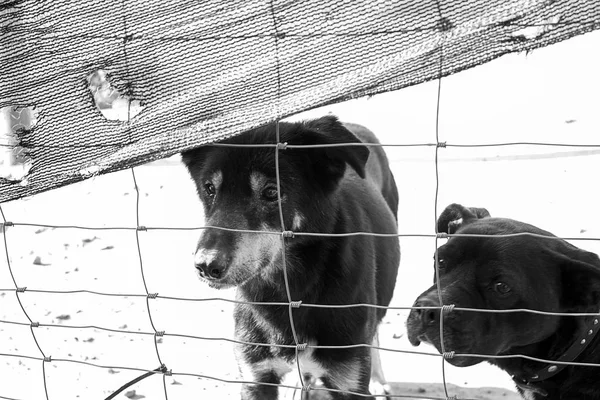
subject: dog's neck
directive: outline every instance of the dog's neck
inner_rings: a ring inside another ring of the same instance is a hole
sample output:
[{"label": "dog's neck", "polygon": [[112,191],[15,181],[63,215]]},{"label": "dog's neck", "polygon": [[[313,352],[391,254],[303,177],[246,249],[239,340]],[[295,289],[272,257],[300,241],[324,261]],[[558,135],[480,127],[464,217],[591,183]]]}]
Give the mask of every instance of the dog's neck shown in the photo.
[{"label": "dog's neck", "polygon": [[[588,317],[584,320],[570,317],[563,317],[560,325],[556,332],[544,341],[517,348],[513,348],[506,354],[519,354],[535,358],[550,360],[559,360],[563,356],[565,362],[580,362],[585,358],[587,346],[594,348],[600,340],[600,335],[596,335],[597,329],[600,328],[597,317]],[[566,367],[520,358],[490,360],[491,363],[496,365],[510,374],[526,399],[554,399],[572,374],[573,367]]]}]

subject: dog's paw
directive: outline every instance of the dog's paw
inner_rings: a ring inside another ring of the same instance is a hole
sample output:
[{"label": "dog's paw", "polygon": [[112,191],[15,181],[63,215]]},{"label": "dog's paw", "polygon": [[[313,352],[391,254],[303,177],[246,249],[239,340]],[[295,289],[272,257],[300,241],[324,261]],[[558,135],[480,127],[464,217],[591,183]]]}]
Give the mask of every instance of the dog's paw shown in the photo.
[{"label": "dog's paw", "polygon": [[377,381],[371,380],[369,384],[369,390],[371,394],[377,396],[381,396],[390,394],[391,388],[387,383],[383,384],[381,382]]}]

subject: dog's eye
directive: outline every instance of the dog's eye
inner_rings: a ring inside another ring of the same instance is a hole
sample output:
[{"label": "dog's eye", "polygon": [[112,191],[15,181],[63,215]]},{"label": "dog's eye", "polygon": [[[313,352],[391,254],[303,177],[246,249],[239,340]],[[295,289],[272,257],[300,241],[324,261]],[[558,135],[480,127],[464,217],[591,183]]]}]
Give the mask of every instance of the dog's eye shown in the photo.
[{"label": "dog's eye", "polygon": [[214,185],[210,182],[206,182],[204,186],[205,191],[207,195],[212,197],[213,196],[216,194],[216,189]]},{"label": "dog's eye", "polygon": [[[445,260],[442,258],[438,258],[438,264],[440,269],[442,269],[446,266],[445,264]],[[434,257],[434,269],[435,267],[435,255]]]},{"label": "dog's eye", "polygon": [[268,186],[263,190],[262,194],[263,198],[264,198],[269,201],[274,201],[278,200],[278,194],[277,187],[275,186]]},{"label": "dog's eye", "polygon": [[506,295],[511,292],[511,290],[510,286],[503,282],[496,282],[494,286],[494,291],[501,295]]}]

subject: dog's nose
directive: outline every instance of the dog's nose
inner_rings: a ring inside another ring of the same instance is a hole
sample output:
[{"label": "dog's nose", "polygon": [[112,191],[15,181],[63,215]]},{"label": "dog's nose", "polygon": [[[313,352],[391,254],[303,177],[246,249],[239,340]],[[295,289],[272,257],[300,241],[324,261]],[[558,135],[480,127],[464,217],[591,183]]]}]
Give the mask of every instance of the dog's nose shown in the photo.
[{"label": "dog's nose", "polygon": [[[414,309],[423,326],[426,327],[432,325],[438,321],[440,312],[438,308],[424,308],[420,309]],[[421,299],[416,301],[413,307],[439,307],[439,305],[432,301],[427,299]]]},{"label": "dog's nose", "polygon": [[217,256],[217,252],[214,250],[199,249],[196,253],[195,258],[195,266],[200,276],[209,279],[219,279],[223,277],[225,273],[227,267],[226,263],[221,262]]},{"label": "dog's nose", "polygon": [[205,263],[196,264],[196,268],[203,277],[210,279],[220,279],[223,275],[225,268],[223,265],[219,265],[213,262],[209,264]]}]

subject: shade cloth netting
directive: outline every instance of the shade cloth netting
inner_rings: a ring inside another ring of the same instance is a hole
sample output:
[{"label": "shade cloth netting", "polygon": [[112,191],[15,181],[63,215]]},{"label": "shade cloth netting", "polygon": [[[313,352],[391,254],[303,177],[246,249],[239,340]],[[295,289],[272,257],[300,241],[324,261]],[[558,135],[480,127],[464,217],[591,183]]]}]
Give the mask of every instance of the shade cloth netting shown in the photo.
[{"label": "shade cloth netting", "polygon": [[[169,156],[186,149],[228,137],[279,118],[320,105],[398,89],[476,66],[508,53],[526,51],[555,43],[600,27],[600,1],[581,0],[397,0],[346,1],[284,0],[263,1],[241,0],[205,1],[158,0],[92,1],[87,0],[17,0],[0,2],[0,105],[13,120],[12,132],[0,142],[3,166],[26,159],[32,166],[23,180],[4,174],[0,181],[0,203],[82,180],[95,174],[111,172]],[[124,105],[127,121],[110,120],[100,110]],[[21,114],[34,109],[37,119],[29,124],[19,120]]]}]

